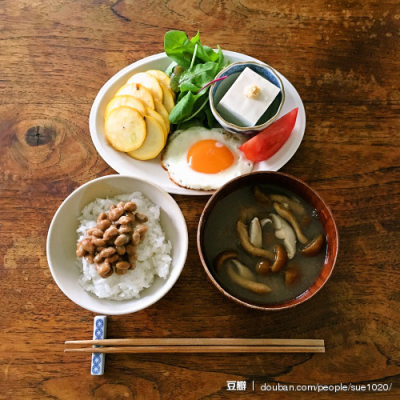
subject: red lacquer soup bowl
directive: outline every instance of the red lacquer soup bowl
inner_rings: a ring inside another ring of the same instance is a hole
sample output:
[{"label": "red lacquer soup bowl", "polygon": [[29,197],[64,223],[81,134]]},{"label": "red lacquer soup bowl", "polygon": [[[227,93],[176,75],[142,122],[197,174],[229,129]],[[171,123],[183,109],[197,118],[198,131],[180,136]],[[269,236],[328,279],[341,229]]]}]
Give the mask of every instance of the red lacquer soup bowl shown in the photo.
[{"label": "red lacquer soup bowl", "polygon": [[[314,296],[324,285],[327,281],[332,273],[338,254],[339,242],[338,231],[331,211],[319,194],[304,182],[292,176],[283,173],[275,172],[254,172],[237,178],[232,180],[219,189],[210,199],[206,205],[200,219],[197,234],[197,245],[201,261],[206,273],[214,286],[225,296],[231,300],[242,305],[255,309],[270,311],[286,309],[300,304]],[[219,283],[215,275],[214,266],[207,262],[208,257],[206,253],[204,237],[208,219],[214,208],[218,203],[228,195],[233,193],[244,187],[251,187],[262,184],[273,185],[288,190],[301,198],[317,211],[320,220],[325,231],[327,248],[323,266],[315,282],[303,293],[292,299],[281,303],[267,304],[262,304],[243,299],[233,294]]]}]

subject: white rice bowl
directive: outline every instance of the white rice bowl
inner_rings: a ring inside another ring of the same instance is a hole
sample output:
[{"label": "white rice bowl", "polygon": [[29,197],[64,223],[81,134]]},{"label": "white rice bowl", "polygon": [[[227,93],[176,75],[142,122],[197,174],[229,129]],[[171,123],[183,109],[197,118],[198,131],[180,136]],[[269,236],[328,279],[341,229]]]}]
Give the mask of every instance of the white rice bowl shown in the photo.
[{"label": "white rice bowl", "polygon": [[121,195],[108,199],[97,199],[88,205],[82,210],[82,214],[78,219],[80,223],[78,230],[78,242],[83,239],[87,230],[95,226],[97,222],[97,218],[100,213],[109,211],[109,207],[113,204],[117,205],[121,201],[125,202],[132,201],[138,206],[136,211],[148,215],[148,230],[143,241],[137,247],[137,261],[135,270],[128,270],[125,275],[114,274],[104,280],[99,276],[95,268],[95,264],[89,264],[85,258],[78,258],[77,265],[81,272],[79,283],[85,291],[93,293],[100,298],[120,301],[139,297],[142,290],[151,286],[156,276],[166,279],[169,273],[171,265],[171,243],[165,236],[159,221],[160,213],[160,207],[156,205],[140,192],[135,192],[131,194]]}]

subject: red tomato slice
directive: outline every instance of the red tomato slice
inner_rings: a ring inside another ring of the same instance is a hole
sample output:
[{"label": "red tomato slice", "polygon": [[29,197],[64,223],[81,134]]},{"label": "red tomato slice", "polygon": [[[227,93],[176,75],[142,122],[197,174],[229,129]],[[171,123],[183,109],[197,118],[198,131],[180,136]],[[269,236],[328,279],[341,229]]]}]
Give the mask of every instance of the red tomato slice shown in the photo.
[{"label": "red tomato slice", "polygon": [[288,139],[295,125],[298,112],[298,108],[296,108],[291,111],[269,126],[263,131],[244,143],[239,149],[244,152],[249,161],[258,162],[266,160],[275,154],[284,144]]}]

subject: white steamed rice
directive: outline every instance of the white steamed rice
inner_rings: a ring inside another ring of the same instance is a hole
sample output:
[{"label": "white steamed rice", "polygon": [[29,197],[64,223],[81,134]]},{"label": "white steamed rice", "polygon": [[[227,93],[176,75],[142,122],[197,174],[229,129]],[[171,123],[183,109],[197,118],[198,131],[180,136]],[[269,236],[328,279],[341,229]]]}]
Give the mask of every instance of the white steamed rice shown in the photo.
[{"label": "white steamed rice", "polygon": [[167,240],[159,222],[160,208],[138,191],[131,194],[117,196],[109,199],[97,199],[84,208],[81,215],[78,219],[80,223],[78,230],[78,241],[82,240],[88,230],[96,225],[98,215],[103,212],[108,212],[110,205],[122,202],[134,201],[137,205],[137,212],[143,213],[148,216],[148,231],[143,242],[137,246],[137,261],[135,270],[128,270],[125,275],[118,275],[114,273],[111,277],[104,279],[99,276],[95,268],[95,264],[90,264],[83,258],[78,258],[77,264],[81,271],[79,282],[85,291],[91,292],[100,298],[110,299],[119,301],[134,298],[139,298],[142,290],[151,286],[156,275],[165,279],[168,275],[171,264],[171,243]]}]

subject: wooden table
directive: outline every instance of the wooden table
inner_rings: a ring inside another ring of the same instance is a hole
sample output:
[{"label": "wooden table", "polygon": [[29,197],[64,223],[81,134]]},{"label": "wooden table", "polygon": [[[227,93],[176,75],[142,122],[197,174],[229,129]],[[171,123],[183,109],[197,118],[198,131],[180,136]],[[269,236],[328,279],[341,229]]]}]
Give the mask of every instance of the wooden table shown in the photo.
[{"label": "wooden table", "polygon": [[[393,396],[399,383],[399,113],[399,76],[398,39],[400,12],[395,1],[250,1],[107,1],[3,0],[0,7],[0,155],[1,170],[0,269],[0,398],[121,398],[164,399],[232,396],[227,390],[227,381],[247,381],[247,389],[239,395],[265,396],[261,384],[355,384],[394,383],[388,397]],[[89,135],[88,116],[93,99],[104,82],[126,65],[163,50],[163,34],[170,29],[183,29],[191,36],[200,28],[204,43],[251,55],[275,67],[293,83],[303,99],[307,115],[307,130],[299,151],[282,170],[310,183],[331,207],[340,231],[340,254],[333,275],[323,290],[305,304],[287,311],[272,313],[255,312],[230,302],[214,289],[202,269],[195,245],[197,222],[208,197],[174,196],[183,211],[188,224],[190,240],[188,260],[180,279],[169,293],[155,305],[137,314],[109,318],[109,337],[190,337],[323,338],[326,343],[326,354],[202,355],[165,354],[108,356],[104,377],[90,377],[90,356],[63,354],[65,339],[91,338],[93,314],[75,305],[63,295],[51,277],[45,254],[46,235],[51,218],[64,198],[82,184],[97,177],[114,173],[96,152]],[[307,393],[311,398],[328,394]]]}]

